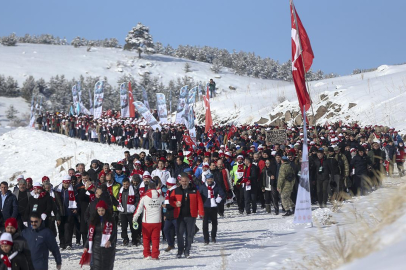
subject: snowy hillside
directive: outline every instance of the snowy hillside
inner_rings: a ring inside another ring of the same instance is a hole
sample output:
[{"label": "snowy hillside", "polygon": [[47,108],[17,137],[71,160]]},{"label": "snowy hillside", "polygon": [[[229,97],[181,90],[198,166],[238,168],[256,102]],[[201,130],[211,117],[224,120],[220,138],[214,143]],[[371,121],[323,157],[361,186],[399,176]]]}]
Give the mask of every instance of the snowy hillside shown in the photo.
[{"label": "snowy hillside", "polygon": [[[383,188],[367,196],[350,200],[334,209],[313,207],[314,226],[292,224],[293,217],[283,218],[282,216],[268,215],[261,209],[251,216],[239,215],[235,205],[225,211],[225,218],[219,220],[217,243],[204,246],[202,232],[198,233],[191,252],[192,259],[175,259],[176,251],[164,252],[166,242],[161,242],[160,248],[161,252],[160,261],[151,261],[142,259],[142,247],[123,247],[121,238],[119,238],[115,265],[116,269],[202,269],[206,270],[217,269],[334,269],[325,260],[323,267],[313,267],[311,263],[321,259],[326,259],[319,241],[332,250],[336,240],[337,227],[348,235],[352,232],[361,236],[367,232],[365,222],[373,224],[373,228],[381,228],[374,237],[380,241],[379,252],[344,266],[343,270],[356,269],[377,269],[374,264],[378,258],[385,262],[383,269],[397,269],[404,253],[398,253],[403,250],[405,226],[405,204],[399,203],[398,198],[402,198],[405,190],[405,178],[386,179]],[[27,128],[19,128],[1,136],[0,178],[15,185],[15,176],[22,174],[26,177],[32,177],[34,181],[39,181],[44,174],[49,176],[53,184],[58,184],[68,168],[72,167],[79,162],[84,162],[88,170],[91,159],[97,158],[105,162],[112,162],[123,158],[123,148],[71,139],[66,136],[37,131]],[[82,250],[77,247],[70,251],[62,251],[63,269],[77,269]],[[376,222],[383,219],[395,221],[385,227]],[[361,238],[348,237],[348,248]],[[394,209],[389,207],[390,197],[398,206]],[[49,268],[54,268],[55,264],[51,255]],[[397,220],[393,220],[392,212],[401,217]],[[202,230],[202,222],[198,219],[197,226]],[[390,252],[390,261],[385,257]],[[382,207],[389,211],[379,211]]]},{"label": "snowy hillside", "polygon": [[[259,79],[235,75],[232,71],[224,68],[218,76],[210,70],[210,64],[171,57],[156,54],[139,59],[136,53],[114,48],[93,48],[89,51],[84,47],[40,45],[23,43],[13,47],[0,46],[0,74],[14,77],[19,82],[20,88],[25,79],[31,74],[36,79],[43,78],[47,80],[52,76],[63,73],[67,79],[81,76],[106,76],[112,86],[117,86],[117,81],[122,75],[130,74],[140,81],[143,72],[148,72],[154,77],[159,77],[165,86],[170,81],[187,75],[197,82],[207,82],[211,77],[217,82],[218,96],[212,100],[211,106],[214,122],[227,123],[252,124],[256,122],[267,124],[272,123],[278,125],[283,121],[300,124],[301,120],[294,84],[282,81]],[[317,81],[309,82],[311,97],[313,101],[313,107],[314,117],[318,123],[332,122],[342,120],[344,124],[356,121],[363,125],[374,124],[397,127],[402,133],[406,133],[406,124],[402,111],[406,104],[406,65],[392,66],[383,65],[375,71],[356,75],[352,75]],[[204,114],[202,101],[197,105],[197,114]],[[185,73],[184,69],[185,63],[189,63],[191,67],[191,72]]]},{"label": "snowy hillside", "polygon": [[24,99],[20,97],[14,98],[0,97],[0,135],[12,129],[14,129],[12,121],[11,122],[8,118],[7,120],[7,113],[5,113],[9,110],[10,106],[13,106],[18,112],[16,113],[16,117],[22,119],[23,119],[28,122],[29,117],[30,113],[30,104],[27,103]]},{"label": "snowy hillside", "polygon": [[[341,120],[345,123],[356,121],[364,125],[375,124],[394,127],[401,130],[403,134],[406,133],[406,124],[403,111],[406,105],[406,65],[394,66],[384,66],[379,67],[376,71],[362,74],[352,75],[317,81],[309,82],[311,97],[313,101],[313,108],[317,123],[323,124],[327,121],[334,122]],[[211,106],[214,121],[228,122],[235,121],[239,123],[253,123],[262,119],[261,123],[269,123],[275,119],[282,119],[291,122],[301,123],[296,92],[293,84],[275,83],[275,88],[254,88],[248,87],[234,91],[229,91],[212,101]],[[202,104],[199,111],[203,112]],[[278,121],[272,122],[278,125]]]}]

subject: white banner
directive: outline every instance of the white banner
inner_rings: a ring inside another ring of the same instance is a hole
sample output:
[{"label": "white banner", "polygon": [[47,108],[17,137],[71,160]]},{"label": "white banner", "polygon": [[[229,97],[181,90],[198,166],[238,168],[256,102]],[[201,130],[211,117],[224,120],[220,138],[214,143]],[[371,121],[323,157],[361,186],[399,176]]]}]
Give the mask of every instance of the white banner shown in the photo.
[{"label": "white banner", "polygon": [[157,106],[158,114],[160,121],[158,121],[162,124],[164,124],[168,123],[167,118],[167,112],[165,95],[162,93],[158,93],[156,94],[157,102]]},{"label": "white banner", "polygon": [[95,84],[94,93],[94,107],[93,105],[94,113],[94,119],[97,119],[101,117],[102,113],[102,105],[104,97],[104,91],[105,81],[99,81]]},{"label": "white banner", "polygon": [[183,117],[186,103],[186,99],[188,95],[188,85],[184,86],[180,89],[180,94],[178,103],[177,108],[176,118],[175,123],[179,124],[183,124],[184,122],[185,121],[181,118]]},{"label": "white banner", "polygon": [[312,223],[312,217],[311,200],[310,193],[309,170],[309,165],[308,150],[307,141],[306,118],[305,109],[303,110],[304,114],[303,117],[304,121],[303,128],[303,132],[304,138],[302,154],[301,172],[296,203],[294,218],[294,223]]},{"label": "white banner", "polygon": [[129,111],[128,92],[126,84],[128,83],[122,83],[120,86],[120,99],[121,117],[123,118],[130,117]]},{"label": "white banner", "polygon": [[161,127],[157,121],[148,108],[146,108],[145,104],[139,101],[135,101],[134,104],[137,110],[144,118],[149,126],[151,126],[155,131],[157,127],[160,131],[161,129]]},{"label": "white banner", "polygon": [[144,102],[144,104],[148,110],[150,110],[150,106],[149,105],[147,93],[145,88],[141,85],[142,95]]}]

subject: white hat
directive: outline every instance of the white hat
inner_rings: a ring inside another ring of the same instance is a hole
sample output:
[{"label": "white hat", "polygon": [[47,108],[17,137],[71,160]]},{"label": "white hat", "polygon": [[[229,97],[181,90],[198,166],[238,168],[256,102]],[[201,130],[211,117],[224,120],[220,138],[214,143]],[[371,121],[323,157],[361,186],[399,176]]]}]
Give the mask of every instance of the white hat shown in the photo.
[{"label": "white hat", "polygon": [[19,175],[18,177],[17,175],[17,180],[20,179],[25,179],[23,175]]},{"label": "white hat", "polygon": [[167,184],[170,184],[175,185],[176,183],[176,179],[172,177],[167,180]]},{"label": "white hat", "polygon": [[0,240],[0,244],[3,245],[13,245],[13,241],[12,237],[10,233],[5,232],[1,235]]},{"label": "white hat", "polygon": [[143,178],[150,178],[151,180],[151,176],[149,172],[147,171],[146,170],[143,174]]},{"label": "white hat", "polygon": [[42,184],[38,182],[36,182],[33,184],[33,188],[38,188],[42,189]]}]

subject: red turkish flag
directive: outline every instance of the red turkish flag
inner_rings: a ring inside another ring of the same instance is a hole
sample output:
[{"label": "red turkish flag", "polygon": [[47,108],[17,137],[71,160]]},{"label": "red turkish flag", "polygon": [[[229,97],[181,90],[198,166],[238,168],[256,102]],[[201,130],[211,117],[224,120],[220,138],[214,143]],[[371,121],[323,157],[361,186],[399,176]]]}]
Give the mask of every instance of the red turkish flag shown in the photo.
[{"label": "red turkish flag", "polygon": [[237,128],[233,125],[232,125],[227,136],[228,141],[229,140],[233,134],[237,131]]},{"label": "red turkish flag", "polygon": [[211,117],[209,93],[209,84],[207,84],[206,87],[206,96],[204,96],[204,103],[206,112],[205,117],[205,133],[209,132],[210,129],[213,124],[212,117]]},{"label": "red turkish flag", "polygon": [[131,85],[131,82],[129,82],[128,88],[129,104],[129,110],[130,116],[131,118],[135,118],[135,108],[133,103],[134,101]]},{"label": "red turkish flag", "polygon": [[186,144],[191,147],[195,146],[195,144],[191,138],[190,135],[183,135],[183,139]]},{"label": "red turkish flag", "polygon": [[306,88],[305,79],[305,72],[309,71],[313,61],[314,55],[311,46],[310,41],[306,32],[296,11],[295,7],[292,1],[291,2],[290,8],[291,12],[291,24],[292,54],[292,75],[294,82],[299,102],[300,109],[301,109],[303,115],[303,106],[307,112],[311,105],[311,100]]}]

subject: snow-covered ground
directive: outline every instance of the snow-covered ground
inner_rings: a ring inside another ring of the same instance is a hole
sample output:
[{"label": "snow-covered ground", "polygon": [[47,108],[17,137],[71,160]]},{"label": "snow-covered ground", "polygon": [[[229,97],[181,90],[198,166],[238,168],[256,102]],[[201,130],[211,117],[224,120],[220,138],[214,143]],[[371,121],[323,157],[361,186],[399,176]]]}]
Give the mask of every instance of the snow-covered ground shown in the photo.
[{"label": "snow-covered ground", "polygon": [[[303,269],[303,265],[321,253],[320,246],[315,239],[318,238],[327,246],[335,242],[336,229],[345,230],[353,229],[360,225],[353,211],[368,218],[371,214],[379,218],[379,207],[398,190],[400,185],[404,185],[405,178],[395,178],[386,180],[384,187],[365,197],[357,198],[347,202],[337,211],[333,212],[329,209],[313,208],[314,226],[292,224],[293,217],[285,218],[267,214],[261,208],[258,213],[250,216],[238,215],[235,206],[226,209],[225,218],[219,220],[217,243],[204,246],[202,232],[198,233],[192,249],[192,259],[175,259],[176,251],[165,253],[166,243],[161,242],[160,248],[161,252],[160,261],[146,261],[142,259],[142,247],[122,247],[120,238],[118,242],[115,269],[241,269]],[[27,128],[19,128],[1,136],[0,179],[9,180],[14,175],[22,174],[26,177],[32,177],[34,181],[39,181],[44,174],[49,176],[53,184],[58,184],[68,168],[79,162],[84,162],[88,167],[91,159],[97,158],[105,162],[112,162],[123,158],[123,149],[119,147],[79,141],[65,136],[37,131]],[[401,269],[394,263],[403,262],[405,238],[405,215],[398,220],[379,231],[377,237],[381,239],[382,250],[363,259],[358,260],[341,269],[378,269],[377,266],[383,265],[380,269]],[[82,249],[76,248],[71,251],[62,251],[63,269],[77,269]],[[199,219],[197,225],[202,230],[202,223]],[[52,257],[50,263],[53,269],[54,263]]]}]

